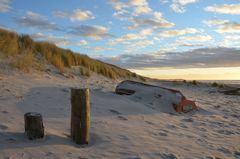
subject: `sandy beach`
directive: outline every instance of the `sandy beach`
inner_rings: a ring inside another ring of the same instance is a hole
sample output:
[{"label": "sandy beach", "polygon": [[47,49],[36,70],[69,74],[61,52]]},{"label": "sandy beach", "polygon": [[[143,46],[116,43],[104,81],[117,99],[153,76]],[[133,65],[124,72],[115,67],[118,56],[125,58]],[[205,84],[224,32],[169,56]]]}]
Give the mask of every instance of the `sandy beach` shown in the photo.
[{"label": "sandy beach", "polygon": [[[155,159],[159,158],[166,159],[179,159],[186,158],[213,159],[217,158],[228,159],[235,159],[240,158],[240,117],[239,96],[228,96],[217,92],[217,88],[210,87],[205,85],[194,86],[181,83],[169,82],[154,82],[155,85],[163,86],[180,90],[188,99],[195,100],[199,110],[188,113],[170,113],[162,112],[157,101],[149,98],[145,99],[135,96],[118,95],[114,93],[115,87],[120,81],[111,80],[104,77],[95,75],[89,78],[75,76],[71,79],[58,74],[51,74],[35,72],[28,74],[17,72],[11,73],[1,73],[0,78],[0,120],[2,121],[0,125],[0,158],[22,159],[35,158],[74,158],[78,159],[93,158]],[[90,144],[86,146],[79,146],[73,143],[69,137],[70,133],[70,87],[79,88],[89,87],[91,91],[91,115]],[[32,111],[42,113],[46,135],[44,139],[33,141],[28,140],[24,131],[24,122],[23,117],[24,113]]]}]

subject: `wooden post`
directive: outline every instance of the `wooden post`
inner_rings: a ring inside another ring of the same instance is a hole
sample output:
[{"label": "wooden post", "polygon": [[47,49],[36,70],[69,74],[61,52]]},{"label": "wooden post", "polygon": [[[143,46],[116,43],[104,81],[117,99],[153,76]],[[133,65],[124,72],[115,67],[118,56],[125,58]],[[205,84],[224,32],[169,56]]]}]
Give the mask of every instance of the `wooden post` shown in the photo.
[{"label": "wooden post", "polygon": [[90,119],[90,96],[89,89],[76,89],[72,88],[71,91],[71,103],[72,107],[71,112],[71,137],[76,143],[81,145],[83,144],[87,144],[89,143],[89,139]]},{"label": "wooden post", "polygon": [[38,113],[33,112],[29,112],[24,115],[25,127],[25,132],[30,140],[38,139],[39,138],[43,138],[44,136],[44,128],[42,119],[42,115]]}]

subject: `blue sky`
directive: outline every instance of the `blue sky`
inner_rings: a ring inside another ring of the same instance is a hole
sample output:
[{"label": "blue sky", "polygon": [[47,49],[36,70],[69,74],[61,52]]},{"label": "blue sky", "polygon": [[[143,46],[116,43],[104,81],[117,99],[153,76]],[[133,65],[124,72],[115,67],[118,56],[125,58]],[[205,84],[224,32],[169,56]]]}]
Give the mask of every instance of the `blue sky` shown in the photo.
[{"label": "blue sky", "polygon": [[138,73],[151,69],[171,69],[177,71],[177,69],[187,69],[226,68],[235,68],[240,67],[240,0],[134,0],[76,0],[72,1],[62,0],[44,0],[40,1],[30,0],[0,0],[0,27],[18,32],[18,33],[31,35],[36,40],[42,40],[49,41],[63,48],[69,48],[75,51],[130,69]]}]

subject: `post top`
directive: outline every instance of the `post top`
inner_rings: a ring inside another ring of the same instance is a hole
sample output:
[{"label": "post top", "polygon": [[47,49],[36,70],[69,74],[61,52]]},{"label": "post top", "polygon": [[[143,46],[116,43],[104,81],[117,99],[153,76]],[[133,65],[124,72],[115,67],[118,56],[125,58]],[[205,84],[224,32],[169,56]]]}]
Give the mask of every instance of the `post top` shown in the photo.
[{"label": "post top", "polygon": [[42,115],[40,113],[34,112],[29,112],[24,114],[26,115],[24,116],[36,116],[34,117],[38,116],[41,117]]}]

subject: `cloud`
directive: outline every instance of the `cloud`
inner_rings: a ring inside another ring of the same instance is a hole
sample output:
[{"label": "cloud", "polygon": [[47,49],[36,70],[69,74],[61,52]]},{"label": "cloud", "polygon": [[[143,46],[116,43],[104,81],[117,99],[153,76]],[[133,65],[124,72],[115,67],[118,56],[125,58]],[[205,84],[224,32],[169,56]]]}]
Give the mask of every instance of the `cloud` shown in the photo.
[{"label": "cloud", "polygon": [[205,8],[205,11],[217,13],[222,14],[229,14],[236,15],[240,14],[240,4],[224,4],[222,5],[217,5],[209,6]]},{"label": "cloud", "polygon": [[198,0],[173,0],[171,5],[170,6],[170,7],[174,12],[179,13],[183,13],[187,10],[185,10],[185,5],[188,5],[189,4],[198,2]]},{"label": "cloud", "polygon": [[96,25],[80,25],[78,26],[72,27],[71,31],[69,33],[76,36],[81,36],[88,37],[93,39],[100,40],[104,38],[109,38],[114,36],[108,33],[108,29],[102,26]]},{"label": "cloud", "polygon": [[39,41],[45,41],[55,44],[59,46],[66,46],[72,44],[72,42],[65,37],[57,36],[50,35],[46,35],[42,33],[35,33],[37,34],[32,34],[31,36],[34,40]]},{"label": "cloud", "polygon": [[173,37],[180,36],[188,34],[194,34],[200,32],[200,31],[194,28],[187,28],[183,29],[177,30],[172,30],[164,31],[160,33],[160,36],[165,37]]},{"label": "cloud", "polygon": [[125,42],[130,41],[143,39],[146,37],[142,37],[137,34],[134,34],[130,33],[128,34],[121,36],[123,37],[116,38],[108,43],[111,45],[114,45],[120,43],[127,43]]},{"label": "cloud", "polygon": [[40,14],[29,11],[28,11],[25,16],[19,18],[17,17],[14,18],[16,22],[19,26],[25,27],[29,27],[46,30],[60,30],[55,23],[49,22],[49,19],[48,21],[47,17],[40,15]]},{"label": "cloud", "polygon": [[0,12],[5,13],[3,12],[7,12],[11,9],[10,4],[11,0],[1,0],[0,3]]},{"label": "cloud", "polygon": [[95,19],[95,18],[92,13],[91,11],[87,10],[86,10],[77,9],[72,12],[74,13],[70,13],[66,11],[58,11],[54,12],[54,15],[58,17],[63,18],[70,19],[70,21],[82,21],[86,20]]},{"label": "cloud", "polygon": [[158,11],[155,11],[150,8],[147,0],[130,0],[126,1],[116,0],[109,0],[109,2],[113,7],[115,10],[113,16],[116,17],[120,18],[120,20],[126,20],[132,23],[132,25],[128,26],[128,29],[137,29],[143,27],[153,28],[155,29],[166,28],[170,28],[176,25],[164,19],[162,13]]},{"label": "cloud", "polygon": [[79,45],[88,45],[88,42],[85,40],[80,40],[78,44]]},{"label": "cloud", "polygon": [[221,33],[240,33],[240,23],[236,22],[227,22],[221,25],[219,25],[219,26],[216,30],[216,32]]},{"label": "cloud", "polygon": [[164,52],[166,53],[158,52],[146,54],[123,54],[119,56],[112,58],[102,58],[101,60],[127,68],[132,68],[130,69],[139,68],[148,68],[159,67],[182,68],[198,68],[221,67],[240,67],[240,49],[230,48],[219,47],[217,48],[206,48],[196,49],[184,52]]},{"label": "cloud", "polygon": [[145,0],[134,0],[124,1],[124,2],[120,0],[109,0],[109,2],[113,7],[116,11],[114,14],[114,16],[120,16],[126,13],[129,13],[131,9],[131,11],[133,16],[137,16],[143,14],[147,14],[153,10],[149,7],[149,6],[148,2]]},{"label": "cloud", "polygon": [[116,38],[110,41],[109,44],[112,45],[118,44],[120,43],[125,44],[129,44],[129,41],[133,41],[146,39],[147,37],[148,36],[152,34],[153,30],[151,29],[144,29],[138,33],[132,34],[134,33],[130,33],[122,36],[118,38]]},{"label": "cloud", "polygon": [[152,45],[154,45],[154,42],[151,40],[139,40],[141,41],[137,41],[129,43],[125,46],[125,50],[122,51],[125,53],[132,53],[130,54],[137,52],[142,49],[143,49]]},{"label": "cloud", "polygon": [[206,20],[202,22],[208,25],[208,26],[212,26],[216,27],[215,31],[221,34],[230,33],[240,33],[240,23],[238,22],[230,22],[229,20],[215,19],[209,19],[211,20]]},{"label": "cloud", "polygon": [[34,40],[39,41],[45,41],[55,44],[59,46],[67,46],[71,45],[80,46],[84,46],[88,44],[86,40],[81,40],[78,42],[71,41],[71,40],[64,36],[60,36],[46,35],[42,33],[35,33],[37,34],[32,34],[31,36]]},{"label": "cloud", "polygon": [[115,50],[112,48],[108,48],[97,46],[93,47],[89,47],[92,51],[97,52],[101,52],[106,51]]},{"label": "cloud", "polygon": [[228,35],[224,36],[224,39],[233,40],[240,40],[240,35]]},{"label": "cloud", "polygon": [[209,26],[215,26],[222,25],[230,21],[226,20],[218,19],[211,19],[209,20],[204,20],[203,23],[208,25]]},{"label": "cloud", "polygon": [[184,41],[197,42],[207,42],[213,39],[212,38],[210,35],[198,35],[196,36],[184,36],[179,38],[178,40],[180,41]]},{"label": "cloud", "polygon": [[130,19],[130,21],[131,22],[134,24],[128,27],[130,29],[135,29],[143,27],[146,27],[156,29],[167,28],[171,28],[175,26],[175,24],[163,19],[149,18],[134,18]]}]

